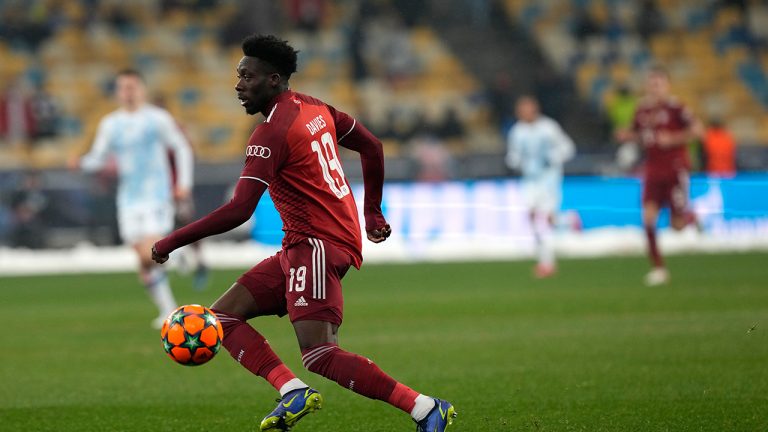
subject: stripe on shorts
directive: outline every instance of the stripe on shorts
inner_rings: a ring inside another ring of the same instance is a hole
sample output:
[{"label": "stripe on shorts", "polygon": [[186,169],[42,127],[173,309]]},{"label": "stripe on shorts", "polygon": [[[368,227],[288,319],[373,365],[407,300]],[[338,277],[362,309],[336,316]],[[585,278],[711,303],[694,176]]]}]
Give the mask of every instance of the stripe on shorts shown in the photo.
[{"label": "stripe on shorts", "polygon": [[313,269],[312,273],[313,277],[313,298],[318,299],[325,299],[326,295],[325,282],[326,282],[325,259],[325,250],[323,241],[315,238],[309,238],[308,241],[313,246],[312,259],[312,265]]}]

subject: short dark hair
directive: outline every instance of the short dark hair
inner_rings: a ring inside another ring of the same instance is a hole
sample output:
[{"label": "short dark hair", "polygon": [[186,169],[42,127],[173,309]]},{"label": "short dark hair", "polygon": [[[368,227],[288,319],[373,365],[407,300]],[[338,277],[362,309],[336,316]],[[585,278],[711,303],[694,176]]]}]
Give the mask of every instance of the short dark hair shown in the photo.
[{"label": "short dark hair", "polygon": [[144,76],[143,75],[139,70],[132,68],[123,68],[125,69],[121,69],[116,75],[116,79],[117,78],[124,76],[130,76],[138,78],[140,81],[145,82]]},{"label": "short dark hair", "polygon": [[271,65],[281,75],[288,78],[297,70],[297,51],[286,42],[272,35],[266,35],[254,34],[245,38],[242,43],[242,49],[245,56],[258,58],[258,59]]}]

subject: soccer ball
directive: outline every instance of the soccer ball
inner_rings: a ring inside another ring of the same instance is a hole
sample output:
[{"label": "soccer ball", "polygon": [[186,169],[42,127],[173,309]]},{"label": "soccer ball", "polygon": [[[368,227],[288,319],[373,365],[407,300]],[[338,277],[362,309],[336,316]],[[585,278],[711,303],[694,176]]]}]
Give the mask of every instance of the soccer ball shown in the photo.
[{"label": "soccer ball", "polygon": [[161,338],[164,350],[170,358],[180,364],[187,366],[197,366],[205,363],[214,357],[221,347],[223,336],[223,330],[220,322],[214,313],[204,306],[194,304],[179,307],[168,316],[164,322],[161,331]]}]

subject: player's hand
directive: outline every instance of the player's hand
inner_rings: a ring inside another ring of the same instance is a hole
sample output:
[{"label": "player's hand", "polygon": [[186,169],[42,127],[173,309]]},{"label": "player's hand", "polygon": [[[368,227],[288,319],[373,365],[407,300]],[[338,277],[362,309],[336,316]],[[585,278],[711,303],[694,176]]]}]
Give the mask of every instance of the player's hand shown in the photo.
[{"label": "player's hand", "polygon": [[80,169],[80,157],[79,157],[75,155],[71,155],[67,160],[67,168],[72,171],[76,171]]},{"label": "player's hand", "polygon": [[623,143],[634,140],[633,139],[633,133],[628,129],[620,129],[615,132],[615,138],[619,143]]},{"label": "player's hand", "polygon": [[187,200],[190,198],[191,194],[190,189],[187,188],[177,187],[174,190],[174,199],[177,201],[182,201]]},{"label": "player's hand", "polygon": [[380,243],[386,240],[391,234],[391,228],[389,224],[386,224],[381,228],[367,231],[367,237],[371,242],[376,243]]},{"label": "player's hand", "polygon": [[667,131],[659,131],[657,134],[657,139],[659,146],[665,148],[672,147],[676,145],[681,141],[677,135],[671,132]]},{"label": "player's hand", "polygon": [[156,245],[157,244],[153,245],[151,250],[152,254],[152,260],[159,264],[162,264],[169,260],[169,255],[160,255],[157,251]]}]

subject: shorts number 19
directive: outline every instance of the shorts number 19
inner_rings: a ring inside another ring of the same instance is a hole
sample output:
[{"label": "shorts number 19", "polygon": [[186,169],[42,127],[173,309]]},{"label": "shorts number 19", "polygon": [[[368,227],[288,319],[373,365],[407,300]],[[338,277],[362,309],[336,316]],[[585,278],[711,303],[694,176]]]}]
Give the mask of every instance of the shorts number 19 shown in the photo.
[{"label": "shorts number 19", "polygon": [[341,199],[350,193],[350,189],[346,182],[341,163],[336,155],[335,144],[331,132],[326,132],[321,137],[320,143],[316,140],[311,143],[312,149],[318,156],[318,160],[321,166],[324,178],[331,190],[337,198]]}]

